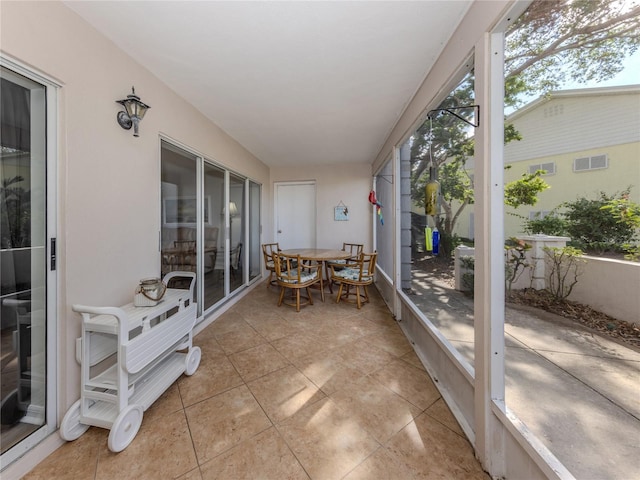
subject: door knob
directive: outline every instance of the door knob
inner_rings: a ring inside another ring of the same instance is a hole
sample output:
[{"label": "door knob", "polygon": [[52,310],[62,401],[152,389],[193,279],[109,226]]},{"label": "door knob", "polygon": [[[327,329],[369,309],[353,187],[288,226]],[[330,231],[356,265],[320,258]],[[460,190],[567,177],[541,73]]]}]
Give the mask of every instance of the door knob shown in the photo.
[{"label": "door knob", "polygon": [[282,230],[278,230],[278,233],[282,233]]}]

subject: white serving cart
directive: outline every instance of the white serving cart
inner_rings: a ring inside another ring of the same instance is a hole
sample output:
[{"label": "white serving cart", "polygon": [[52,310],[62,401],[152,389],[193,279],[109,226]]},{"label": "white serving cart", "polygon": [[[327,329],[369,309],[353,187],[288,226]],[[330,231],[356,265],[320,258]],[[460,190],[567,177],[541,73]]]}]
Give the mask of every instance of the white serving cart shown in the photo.
[{"label": "white serving cart", "polygon": [[74,305],[73,310],[82,314],[82,336],[76,340],[76,357],[81,366],[81,398],[72,405],[63,418],[60,428],[60,435],[65,441],[77,440],[91,425],[109,429],[108,448],[115,453],[124,450],[135,437],[141,425],[143,414],[182,374],[191,375],[198,369],[201,356],[200,348],[192,345],[192,333],[196,318],[196,305],[193,301],[195,273],[175,271],[167,274],[163,279],[166,286],[174,276],[187,281],[188,288],[167,288],[162,300],[155,306],[137,307],[132,303],[119,307],[97,307]]}]

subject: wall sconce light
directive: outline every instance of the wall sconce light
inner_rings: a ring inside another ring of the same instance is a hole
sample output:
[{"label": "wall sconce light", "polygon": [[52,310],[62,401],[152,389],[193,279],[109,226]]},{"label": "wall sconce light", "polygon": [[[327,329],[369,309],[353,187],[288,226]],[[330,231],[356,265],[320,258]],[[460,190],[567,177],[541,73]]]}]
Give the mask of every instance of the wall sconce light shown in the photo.
[{"label": "wall sconce light", "polygon": [[143,118],[146,112],[151,107],[140,101],[140,97],[136,96],[134,87],[132,87],[132,94],[128,95],[126,99],[115,101],[124,107],[126,111],[122,111],[118,112],[117,119],[119,125],[124,129],[129,130],[133,124],[134,130],[134,137],[139,137],[138,129],[139,123]]}]

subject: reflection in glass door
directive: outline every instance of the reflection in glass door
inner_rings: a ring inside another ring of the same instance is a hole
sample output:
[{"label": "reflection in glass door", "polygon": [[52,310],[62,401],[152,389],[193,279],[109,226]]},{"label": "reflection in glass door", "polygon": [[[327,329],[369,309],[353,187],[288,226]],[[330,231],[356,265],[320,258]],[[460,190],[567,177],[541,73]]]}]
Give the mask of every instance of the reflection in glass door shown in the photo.
[{"label": "reflection in glass door", "polygon": [[48,266],[46,260],[47,227],[46,112],[46,87],[2,67],[0,93],[1,144],[0,161],[0,268],[1,347],[0,351],[1,387],[0,392],[2,465],[16,457],[10,450],[45,425],[47,414],[47,294]]},{"label": "reflection in glass door", "polygon": [[204,162],[204,201],[211,210],[211,216],[204,222],[205,240],[204,263],[204,310],[206,310],[224,297],[225,271],[224,257],[220,253],[224,250],[221,242],[224,222],[225,171],[206,162]]},{"label": "reflection in glass door", "polygon": [[229,236],[228,256],[230,271],[230,292],[234,291],[244,284],[244,263],[245,229],[245,179],[235,175],[231,174],[229,182]]},{"label": "reflection in glass door", "polygon": [[161,140],[161,269],[162,275],[172,271],[188,271],[197,273],[197,280],[195,294],[199,318],[217,304],[252,280],[257,280],[261,273],[260,222],[260,185],[211,163],[202,157]]},{"label": "reflection in glass door", "polygon": [[[172,271],[180,271],[197,272],[198,262],[197,248],[198,228],[198,214],[200,210],[198,203],[196,175],[197,157],[190,153],[163,141],[161,145],[161,263],[161,272],[163,276]],[[198,301],[198,286],[201,278],[196,277],[195,301]]]},{"label": "reflection in glass door", "polygon": [[249,281],[261,275],[261,269],[263,261],[260,240],[260,226],[261,222],[260,211],[261,186],[249,180],[249,248],[247,249],[247,255],[249,262]]}]

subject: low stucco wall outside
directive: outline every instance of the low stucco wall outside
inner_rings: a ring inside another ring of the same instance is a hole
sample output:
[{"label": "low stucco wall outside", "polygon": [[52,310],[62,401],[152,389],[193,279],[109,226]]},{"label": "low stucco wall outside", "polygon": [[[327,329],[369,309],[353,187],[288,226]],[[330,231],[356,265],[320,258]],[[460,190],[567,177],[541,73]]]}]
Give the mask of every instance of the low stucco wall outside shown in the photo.
[{"label": "low stucco wall outside", "polygon": [[[627,261],[588,256],[583,256],[579,265],[580,273],[578,280],[568,300],[590,306],[594,309],[620,320],[640,325],[640,263]],[[528,261],[533,267],[524,273],[514,285],[514,289],[530,288],[543,289],[547,287],[549,267],[548,261],[542,252],[542,247],[561,245],[545,244],[541,241],[539,246],[533,248],[527,252]],[[462,291],[470,289],[462,280],[462,274],[471,272],[462,266],[461,259],[468,256],[474,257],[474,249],[470,247],[457,247],[455,254],[455,289]]]},{"label": "low stucco wall outside", "polygon": [[581,266],[583,272],[579,277],[577,283],[568,299],[591,307],[615,318],[640,325],[640,263],[627,261],[587,256],[583,256],[585,262]]}]

